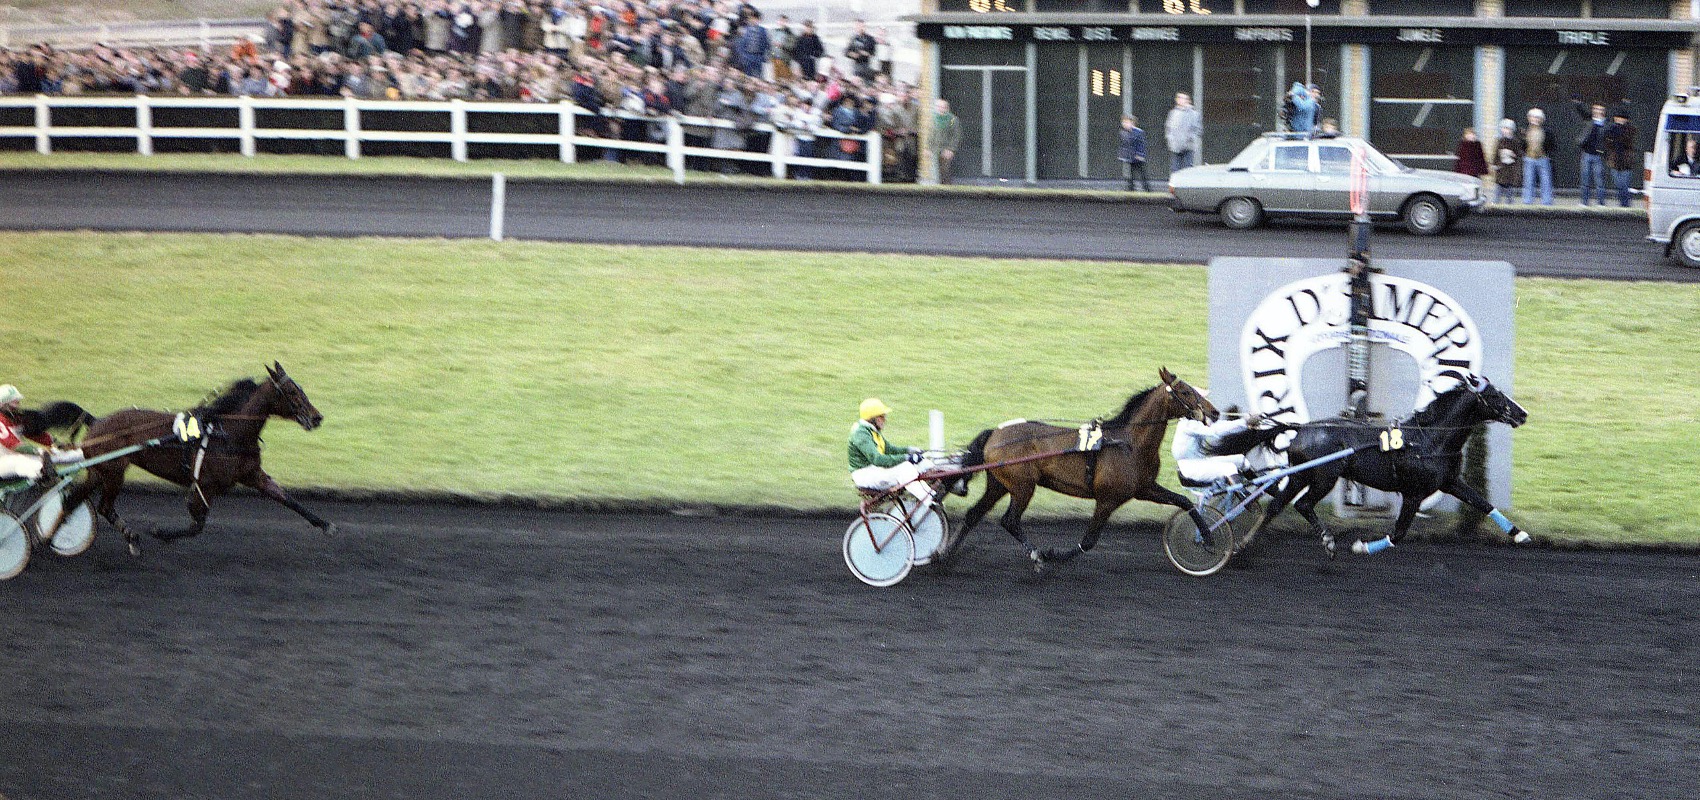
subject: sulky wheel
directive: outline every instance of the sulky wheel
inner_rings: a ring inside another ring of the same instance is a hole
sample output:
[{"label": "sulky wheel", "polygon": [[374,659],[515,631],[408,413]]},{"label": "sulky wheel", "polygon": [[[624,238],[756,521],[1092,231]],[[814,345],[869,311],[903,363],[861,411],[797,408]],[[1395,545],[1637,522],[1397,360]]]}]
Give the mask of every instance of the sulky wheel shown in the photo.
[{"label": "sulky wheel", "polygon": [[10,579],[23,571],[29,560],[32,544],[30,534],[22,522],[9,511],[0,510],[0,580]]},{"label": "sulky wheel", "polygon": [[1201,532],[1189,513],[1177,510],[1169,519],[1164,530],[1164,542],[1165,552],[1172,564],[1183,573],[1197,577],[1204,577],[1215,573],[1227,564],[1234,551],[1234,534],[1232,526],[1223,521],[1221,512],[1209,506],[1201,505],[1196,509],[1210,530]]},{"label": "sulky wheel", "polygon": [[843,543],[843,555],[847,566],[858,579],[871,586],[888,587],[901,582],[911,570],[915,554],[915,543],[907,525],[895,517],[882,512],[871,512],[853,521],[846,532]]}]

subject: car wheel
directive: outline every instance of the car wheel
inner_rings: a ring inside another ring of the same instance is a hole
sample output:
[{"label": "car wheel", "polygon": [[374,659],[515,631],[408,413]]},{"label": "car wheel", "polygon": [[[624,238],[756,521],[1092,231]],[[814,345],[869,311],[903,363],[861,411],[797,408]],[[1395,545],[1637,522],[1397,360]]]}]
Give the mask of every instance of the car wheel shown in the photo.
[{"label": "car wheel", "polygon": [[1223,202],[1218,212],[1225,226],[1232,229],[1247,229],[1256,227],[1261,223],[1263,216],[1263,210],[1261,206],[1256,200],[1246,197],[1233,197]]},{"label": "car wheel", "polygon": [[1700,221],[1686,223],[1680,227],[1675,237],[1675,251],[1680,261],[1684,266],[1692,268],[1700,268]]},{"label": "car wheel", "polygon": [[1421,195],[1410,201],[1406,207],[1404,216],[1406,228],[1412,233],[1418,235],[1436,235],[1445,230],[1450,222],[1445,204],[1437,198],[1427,195]]}]

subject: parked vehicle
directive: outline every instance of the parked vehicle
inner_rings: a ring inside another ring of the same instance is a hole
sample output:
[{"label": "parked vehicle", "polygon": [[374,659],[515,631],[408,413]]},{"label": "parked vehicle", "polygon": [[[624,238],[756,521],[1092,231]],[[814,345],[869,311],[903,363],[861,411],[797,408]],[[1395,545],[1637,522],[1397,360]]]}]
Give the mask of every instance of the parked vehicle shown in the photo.
[{"label": "parked vehicle", "polygon": [[1374,221],[1401,221],[1413,234],[1436,235],[1486,202],[1479,178],[1446,171],[1410,168],[1386,156],[1361,138],[1341,136],[1312,138],[1307,134],[1271,133],[1256,139],[1227,164],[1192,167],[1175,173],[1169,181],[1173,210],[1219,214],[1227,227],[1239,229],[1255,227],[1271,216],[1317,217],[1350,219],[1353,150],[1362,147],[1367,171],[1368,213]]},{"label": "parked vehicle", "polygon": [[1664,104],[1652,150],[1644,156],[1644,189],[1648,204],[1649,240],[1664,244],[1666,257],[1676,256],[1680,263],[1691,268],[1700,268],[1700,86],[1685,95],[1676,95]]}]

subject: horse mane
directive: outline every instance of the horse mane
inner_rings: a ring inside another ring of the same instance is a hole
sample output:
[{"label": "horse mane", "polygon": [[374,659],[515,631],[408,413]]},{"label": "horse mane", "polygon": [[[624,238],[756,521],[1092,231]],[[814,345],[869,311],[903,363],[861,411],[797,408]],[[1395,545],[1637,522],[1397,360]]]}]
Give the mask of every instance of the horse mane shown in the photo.
[{"label": "horse mane", "polygon": [[1120,427],[1131,423],[1135,414],[1146,401],[1151,393],[1157,390],[1161,386],[1154,386],[1132,396],[1115,416],[1102,422],[1103,427]]},{"label": "horse mane", "polygon": [[1418,410],[1405,420],[1405,424],[1416,426],[1430,425],[1440,420],[1442,410],[1447,407],[1441,401],[1464,392],[1471,391],[1467,385],[1462,384],[1444,392],[1437,394],[1429,404]]},{"label": "horse mane", "polygon": [[240,410],[261,386],[251,378],[243,378],[234,382],[222,392],[212,397],[192,410],[196,416],[214,416],[232,414]]}]

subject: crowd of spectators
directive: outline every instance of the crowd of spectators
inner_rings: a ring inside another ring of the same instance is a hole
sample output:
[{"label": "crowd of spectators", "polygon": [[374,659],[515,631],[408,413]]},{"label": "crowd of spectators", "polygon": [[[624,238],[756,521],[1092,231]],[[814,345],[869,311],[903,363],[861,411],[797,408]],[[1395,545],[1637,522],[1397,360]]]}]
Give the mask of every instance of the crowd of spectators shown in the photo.
[{"label": "crowd of spectators", "polygon": [[799,155],[860,161],[859,142],[815,136],[827,130],[856,135],[878,130],[885,142],[887,180],[914,180],[918,99],[913,87],[892,80],[889,42],[859,21],[844,51],[830,55],[809,20],[797,25],[782,16],[768,24],[754,5],[704,0],[292,0],[269,15],[265,31],[224,49],[112,48],[66,51],[43,46],[0,54],[0,93],[88,95],[92,93],[352,97],[359,99],[569,101],[599,115],[582,120],[579,132],[594,136],[659,140],[666,127],[652,122],[670,115],[726,119],[732,127],[684,126],[688,144],[735,150],[765,150],[769,136],[752,129],[763,121],[794,134]]}]

